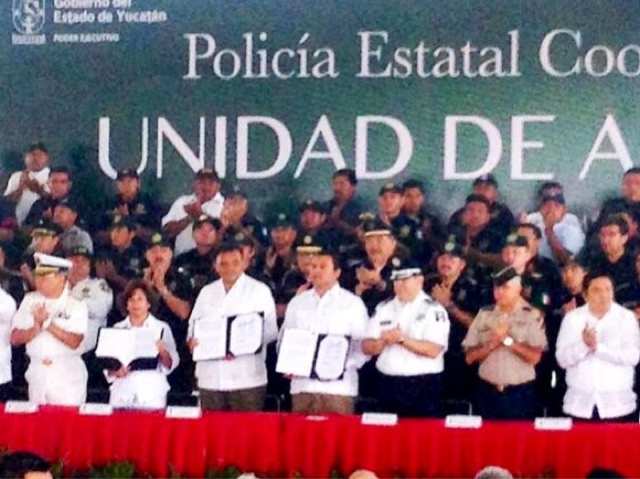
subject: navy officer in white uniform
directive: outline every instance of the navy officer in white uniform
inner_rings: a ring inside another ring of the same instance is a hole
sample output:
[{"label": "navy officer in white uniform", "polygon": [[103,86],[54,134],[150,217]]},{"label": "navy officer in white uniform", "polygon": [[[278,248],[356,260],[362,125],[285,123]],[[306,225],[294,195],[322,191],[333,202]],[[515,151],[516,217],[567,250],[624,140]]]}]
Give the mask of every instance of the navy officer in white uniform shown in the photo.
[{"label": "navy officer in white uniform", "polygon": [[379,304],[369,324],[368,337],[362,344],[364,353],[371,356],[379,355],[376,366],[380,374],[378,389],[378,400],[381,410],[403,416],[422,417],[437,416],[441,415],[442,389],[442,374],[444,370],[444,354],[447,348],[450,329],[450,322],[445,308],[423,291],[424,279],[422,270],[415,261],[395,257],[390,261],[393,267],[391,277],[395,294],[393,298]]},{"label": "navy officer in white uniform", "polygon": [[37,291],[26,294],[12,322],[11,344],[15,346],[26,344],[26,352],[31,360],[25,376],[28,383],[28,394],[30,402],[38,404],[51,404],[69,406],[77,406],[86,402],[87,370],[81,356],[82,351],[80,347],[87,330],[88,314],[87,307],[82,300],[73,296],[69,289],[66,275],[72,265],[71,261],[58,257],[36,253],[35,285]]}]

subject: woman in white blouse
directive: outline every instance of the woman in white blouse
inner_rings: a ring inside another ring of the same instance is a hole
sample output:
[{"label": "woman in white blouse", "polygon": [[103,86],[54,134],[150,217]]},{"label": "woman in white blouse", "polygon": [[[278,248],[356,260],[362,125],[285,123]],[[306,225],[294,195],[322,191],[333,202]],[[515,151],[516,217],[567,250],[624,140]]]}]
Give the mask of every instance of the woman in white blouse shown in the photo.
[{"label": "woman in white blouse", "polygon": [[166,395],[170,388],[166,376],[175,369],[179,362],[179,358],[173,336],[167,323],[158,319],[151,314],[151,297],[149,289],[142,280],[132,280],[123,293],[123,300],[129,315],[122,321],[114,325],[114,328],[147,328],[153,331],[152,335],[157,339],[158,360],[157,365],[154,369],[132,370],[126,365],[117,370],[107,371],[107,378],[112,383],[110,389],[110,403],[113,407],[144,409],[160,409],[166,407]]}]

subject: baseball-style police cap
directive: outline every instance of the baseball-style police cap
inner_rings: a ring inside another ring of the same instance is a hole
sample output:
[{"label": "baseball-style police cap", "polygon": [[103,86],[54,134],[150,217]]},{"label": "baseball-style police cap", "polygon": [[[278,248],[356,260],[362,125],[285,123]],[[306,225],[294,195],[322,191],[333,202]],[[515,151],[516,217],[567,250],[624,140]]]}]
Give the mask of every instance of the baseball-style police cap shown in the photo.
[{"label": "baseball-style police cap", "polygon": [[563,193],[561,192],[551,192],[553,193],[549,193],[542,195],[541,200],[541,204],[543,204],[547,202],[548,201],[553,201],[560,204],[564,205],[565,203],[565,198]]},{"label": "baseball-style police cap", "polygon": [[381,196],[385,194],[390,192],[398,194],[402,194],[403,193],[403,189],[401,185],[394,183],[386,183],[380,188],[379,192],[379,196]]},{"label": "baseball-style police cap", "polygon": [[476,178],[473,183],[473,186],[475,186],[483,184],[488,184],[493,186],[498,189],[498,183],[494,175],[492,174],[485,174]]},{"label": "baseball-style police cap", "polygon": [[236,243],[242,246],[256,246],[256,241],[253,236],[244,229],[237,227],[231,227],[227,229],[223,238],[223,241]]},{"label": "baseball-style police cap", "polygon": [[77,246],[67,250],[66,255],[67,259],[68,258],[75,256],[81,256],[85,257],[89,259],[92,259],[93,255],[92,253],[87,247],[83,246]]},{"label": "baseball-style police cap", "polygon": [[169,240],[160,232],[157,232],[153,233],[150,239],[148,247],[149,249],[156,246],[171,247],[171,244]]},{"label": "baseball-style police cap", "polygon": [[58,225],[54,223],[48,218],[41,218],[36,224],[32,232],[32,236],[56,236],[62,233],[62,228]]},{"label": "baseball-style police cap", "polygon": [[410,258],[405,259],[398,257],[392,257],[391,262],[392,270],[390,278],[393,281],[407,279],[416,276],[420,276],[424,274],[418,263],[414,260]]},{"label": "baseball-style police cap", "polygon": [[511,265],[501,269],[492,275],[492,282],[495,287],[501,286],[505,284],[515,278],[519,278],[519,276],[515,269]]},{"label": "baseball-style police cap", "polygon": [[65,258],[39,253],[34,253],[34,258],[36,266],[34,273],[36,275],[44,275],[54,273],[65,273],[72,267],[73,263]]},{"label": "baseball-style police cap", "polygon": [[118,181],[122,180],[126,178],[139,179],[139,175],[136,169],[130,168],[125,168],[118,171],[117,174],[116,180]]},{"label": "baseball-style police cap", "polygon": [[512,233],[506,236],[505,242],[505,246],[526,247],[528,246],[528,242],[526,237],[519,235],[515,233]]},{"label": "baseball-style police cap", "polygon": [[135,222],[130,216],[117,214],[113,216],[109,229],[124,228],[131,230],[135,228]]},{"label": "baseball-style police cap", "polygon": [[297,254],[319,254],[323,248],[322,244],[318,235],[304,235],[297,241],[296,250]]},{"label": "baseball-style police cap", "polygon": [[207,223],[211,225],[217,230],[218,230],[223,226],[219,219],[210,216],[205,214],[202,214],[194,221],[193,226],[194,230]]},{"label": "baseball-style police cap", "polygon": [[362,227],[364,234],[364,238],[368,237],[382,235],[393,235],[392,231],[391,226],[385,223],[378,218],[374,218],[374,219],[363,222]]},{"label": "baseball-style police cap", "polygon": [[285,213],[278,213],[271,225],[272,229],[277,228],[287,228],[294,227],[294,223],[290,217]]},{"label": "baseball-style police cap", "polygon": [[78,213],[79,209],[77,202],[72,199],[73,198],[68,197],[63,199],[57,203],[56,207],[64,207],[76,213]]},{"label": "baseball-style police cap", "polygon": [[465,257],[464,249],[462,245],[457,241],[455,235],[450,235],[446,242],[442,246],[440,250],[440,255],[448,255],[455,256],[461,258]]},{"label": "baseball-style police cap", "polygon": [[208,168],[204,168],[200,170],[195,174],[195,179],[198,180],[206,179],[216,181],[220,181],[219,177],[217,173],[214,169]]},{"label": "baseball-style police cap", "polygon": [[323,214],[326,214],[326,210],[323,204],[318,201],[312,200],[306,200],[300,205],[299,212],[301,213],[308,210]]}]

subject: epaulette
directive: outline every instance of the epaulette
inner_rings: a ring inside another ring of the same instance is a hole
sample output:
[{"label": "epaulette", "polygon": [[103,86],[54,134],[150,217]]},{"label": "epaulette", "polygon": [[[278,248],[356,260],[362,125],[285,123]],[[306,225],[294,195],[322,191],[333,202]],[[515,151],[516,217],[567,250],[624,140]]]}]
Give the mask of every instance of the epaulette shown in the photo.
[{"label": "epaulette", "polygon": [[440,304],[428,295],[424,298],[424,302],[429,305],[433,305]]},{"label": "epaulette", "polygon": [[71,290],[70,295],[72,297],[77,300],[81,301],[86,299],[86,297],[84,295],[82,290]]}]

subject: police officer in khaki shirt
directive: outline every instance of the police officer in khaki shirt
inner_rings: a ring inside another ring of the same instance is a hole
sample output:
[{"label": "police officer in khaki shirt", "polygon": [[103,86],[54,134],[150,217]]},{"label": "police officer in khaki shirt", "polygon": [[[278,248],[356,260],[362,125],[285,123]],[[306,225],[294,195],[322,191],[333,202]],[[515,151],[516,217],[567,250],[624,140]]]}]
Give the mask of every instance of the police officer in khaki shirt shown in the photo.
[{"label": "police officer in khaki shirt", "polygon": [[487,419],[533,419],[536,415],[537,404],[533,382],[535,378],[535,366],[540,360],[543,350],[548,346],[542,318],[538,310],[534,309],[521,297],[521,278],[512,267],[506,267],[493,275],[495,305],[481,309],[471,325],[463,343],[466,353],[467,364],[480,363],[479,370],[480,382],[477,389],[474,404],[476,413]]}]

